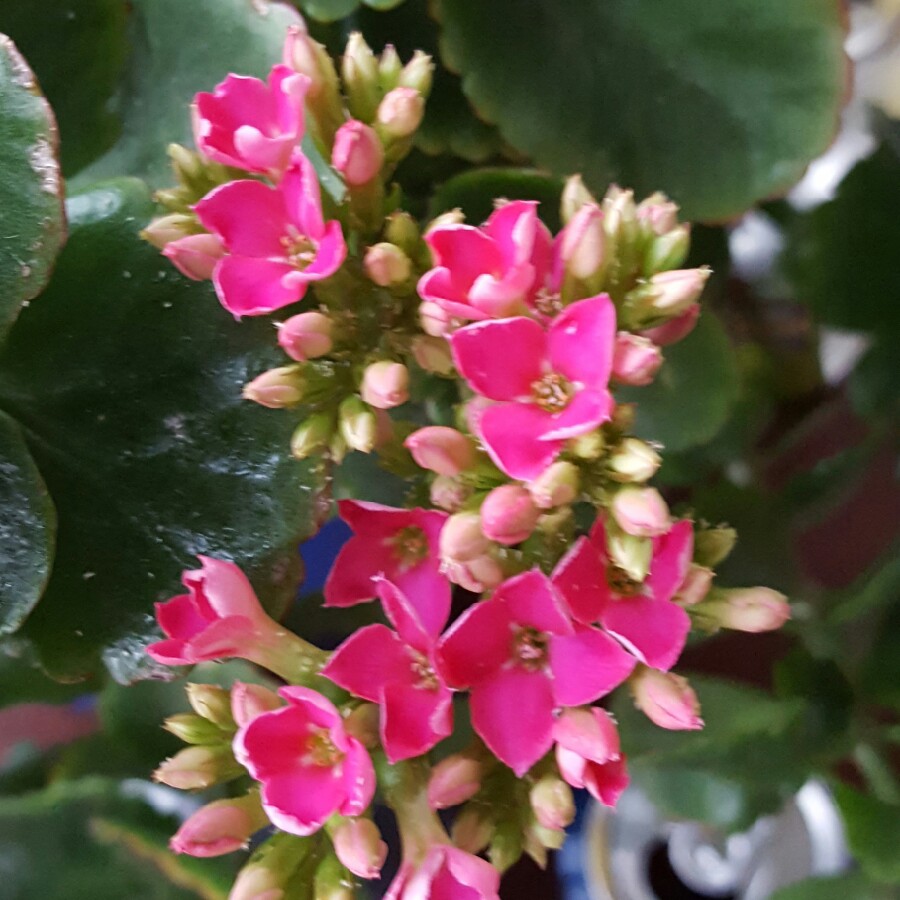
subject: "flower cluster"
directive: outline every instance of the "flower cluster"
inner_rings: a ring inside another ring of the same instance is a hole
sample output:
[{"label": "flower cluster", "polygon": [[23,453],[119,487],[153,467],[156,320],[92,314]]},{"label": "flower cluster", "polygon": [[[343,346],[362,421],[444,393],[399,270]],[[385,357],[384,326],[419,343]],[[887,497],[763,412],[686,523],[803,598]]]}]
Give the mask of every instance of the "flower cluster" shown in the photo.
[{"label": "flower cluster", "polygon": [[[324,605],[337,609],[378,601],[385,621],[360,628],[328,654],[268,618],[243,573],[232,563],[201,556],[201,569],[183,575],[187,592],[156,608],[165,638],[147,648],[154,660],[174,666],[239,656],[269,671],[278,683],[188,688],[193,711],[166,724],[189,744],[155,773],[165,783],[190,790],[248,776],[254,787],[242,796],[213,802],[190,817],[171,841],[174,850],[205,857],[239,849],[264,825],[276,829],[241,871],[231,900],[304,896],[353,897],[353,878],[378,878],[387,851],[370,813],[376,790],[397,816],[404,854],[388,898],[497,898],[500,874],[524,851],[543,863],[548,848],[559,847],[574,812],[571,788],[583,789],[612,807],[629,782],[616,723],[601,702],[624,684],[640,709],[662,729],[701,729],[698,699],[685,679],[672,673],[692,628],[776,629],[790,613],[784,597],[764,588],[731,591],[713,586],[714,567],[729,552],[735,534],[674,514],[651,480],[661,462],[657,447],[633,435],[634,406],[615,402],[617,385],[649,385],[663,363],[663,347],[686,336],[696,321],[707,268],[683,268],[690,236],[671,201],[658,193],[636,204],[631,192],[614,187],[599,201],[574,176],[562,194],[562,231],[551,235],[531,200],[501,201],[483,225],[466,224],[458,210],[443,214],[424,228],[396,206],[388,181],[421,122],[432,63],[419,52],[404,66],[391,47],[378,57],[353,34],[338,71],[323,48],[298,27],[266,82],[230,74],[212,93],[198,94],[193,111],[197,151],[171,150],[180,185],[159,195],[169,211],[144,232],[187,277],[212,280],[221,303],[237,317],[268,314],[304,302],[278,323],[277,342],[289,360],[245,385],[246,399],[298,415],[290,452],[339,464],[349,451],[369,453],[409,483],[411,502],[398,509],[360,499],[340,501],[339,513],[352,531],[324,585]],[[442,382],[453,391],[447,409],[426,405],[432,424],[407,421],[410,396]],[[323,196],[316,167],[300,146],[307,139],[344,187]],[[441,743],[469,726],[453,719],[463,702],[472,728],[465,748],[448,756]],[[436,811],[457,808],[449,835]]]}]

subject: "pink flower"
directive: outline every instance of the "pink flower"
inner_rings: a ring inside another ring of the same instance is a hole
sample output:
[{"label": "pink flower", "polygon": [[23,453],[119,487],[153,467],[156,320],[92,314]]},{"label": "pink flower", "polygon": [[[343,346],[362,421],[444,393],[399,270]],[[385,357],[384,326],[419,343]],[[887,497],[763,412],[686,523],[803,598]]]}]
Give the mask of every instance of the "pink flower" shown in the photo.
[{"label": "pink flower", "polygon": [[470,703],[474,728],[494,754],[520,777],[551,748],[555,708],[581,705],[590,702],[613,689],[631,674],[635,662],[612,638],[597,629],[575,625],[550,580],[536,569],[502,582],[490,599],[471,606],[451,627],[439,644],[439,662],[450,687],[471,689]]},{"label": "pink flower", "polygon": [[452,731],[452,708],[451,693],[437,672],[434,658],[437,636],[444,623],[440,623],[434,631],[427,630],[407,597],[387,579],[375,578],[375,586],[387,616],[396,631],[380,624],[363,627],[337,648],[322,674],[355,695],[380,705],[382,709],[380,724],[382,744],[391,763],[423,754]]},{"label": "pink flower", "polygon": [[194,135],[198,148],[208,157],[223,164],[258,173],[278,176],[288,167],[292,152],[302,138],[304,130],[304,98],[311,81],[307,76],[296,73],[287,66],[278,64],[270,71],[267,84],[256,78],[231,74],[215,88],[214,93],[201,92],[196,95],[193,106]]},{"label": "pink flower", "polygon": [[549,267],[551,244],[549,232],[537,218],[536,201],[513,201],[497,209],[481,227],[454,223],[434,228],[424,236],[435,258],[435,266],[419,279],[418,294],[427,302],[434,303],[449,316],[466,321],[506,316],[525,310],[533,286],[543,281],[543,271]]},{"label": "pink flower", "polygon": [[291,686],[281,688],[278,693],[289,702],[287,706],[257,716],[239,730],[234,740],[235,756],[262,785],[262,804],[269,818],[280,830],[303,836],[315,833],[334,812],[347,816],[358,816],[368,807],[374,793],[375,775],[371,760],[360,742],[346,733],[340,713],[328,699],[309,689]]},{"label": "pink flower", "polygon": [[608,390],[615,332],[615,310],[608,296],[602,295],[571,304],[546,329],[532,319],[520,317],[476,323],[453,333],[451,340],[456,366],[477,394],[498,402],[481,410],[476,423],[487,451],[501,469],[513,478],[529,481],[539,476],[561,452],[566,440],[592,431],[609,418],[614,404]]},{"label": "pink flower", "polygon": [[311,163],[297,151],[279,187],[271,188],[258,181],[244,180],[227,183],[213,190],[194,207],[203,226],[220,238],[228,252],[215,266],[212,279],[222,305],[236,316],[265,314],[295,302],[304,296],[309,282],[327,278],[340,267],[346,255],[346,247],[339,222],[323,222],[318,181]]},{"label": "pink flower", "polygon": [[339,502],[340,517],[354,530],[354,535],[340,551],[324,586],[325,606],[344,607],[374,599],[376,589],[373,579],[380,575],[391,582],[410,599],[426,631],[436,635],[448,619],[450,604],[450,586],[440,572],[439,543],[441,529],[448,517],[446,513],[421,509],[397,509],[374,503],[345,500]]},{"label": "pink flower", "polygon": [[432,845],[422,861],[417,867],[405,861],[383,900],[499,900],[500,873],[485,860],[457,848],[441,844]]},{"label": "pink flower", "polygon": [[246,576],[234,563],[199,555],[202,569],[183,572],[182,581],[189,592],[155,606],[157,619],[167,639],[149,645],[146,652],[155,660],[167,665],[185,665],[227,657],[242,656],[251,651],[259,631],[268,631],[274,624],[262,608]]},{"label": "pink flower", "polygon": [[607,548],[604,523],[598,519],[589,538],[580,538],[553,572],[553,582],[567,602],[576,620],[586,623],[598,622],[621,642],[641,661],[655,668],[667,670],[676,662],[684,646],[690,627],[689,615],[671,600],[690,567],[693,549],[693,527],[687,519],[677,522],[664,534],[653,539],[653,553],[648,575],[643,583],[634,582],[610,557]]},{"label": "pink flower", "polygon": [[611,717],[606,711],[598,708],[566,710],[554,725],[553,737],[556,742],[556,757],[560,773],[567,783],[576,788],[585,788],[598,800],[608,806],[614,806],[629,782],[624,758],[620,754],[619,736]]}]

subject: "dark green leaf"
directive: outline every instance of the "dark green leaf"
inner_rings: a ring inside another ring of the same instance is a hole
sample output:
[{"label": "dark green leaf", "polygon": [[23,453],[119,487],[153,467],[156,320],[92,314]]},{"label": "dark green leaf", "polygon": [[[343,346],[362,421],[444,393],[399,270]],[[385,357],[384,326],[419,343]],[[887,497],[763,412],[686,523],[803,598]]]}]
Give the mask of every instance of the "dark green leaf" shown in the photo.
[{"label": "dark green leaf", "polygon": [[559,174],[581,171],[590,185],[601,192],[612,179],[646,193],[662,188],[684,206],[688,218],[721,219],[741,212],[763,197],[785,190],[801,176],[807,163],[824,150],[833,137],[846,82],[841,3],[829,0],[786,0],[777,4],[746,0],[712,4],[706,0],[619,0],[570,0],[564,4],[525,0],[485,3],[470,0],[440,0],[438,7],[443,29],[441,48],[447,65],[462,74],[464,90],[482,117],[497,124],[508,142]]},{"label": "dark green leaf", "polygon": [[54,260],[64,240],[65,224],[63,205],[63,186],[57,157],[58,139],[53,113],[40,91],[31,70],[10,39],[0,33],[0,342],[24,305],[38,294],[46,283]]},{"label": "dark green leaf", "polygon": [[896,895],[890,887],[873,883],[862,872],[852,872],[847,874],[828,877],[811,878],[778,890],[772,895],[771,900],[894,900]]},{"label": "dark green leaf", "polygon": [[274,344],[272,323],[258,320],[237,323],[219,307],[210,285],[187,282],[136,235],[152,210],[145,186],[136,180],[125,180],[100,186],[69,201],[72,236],[49,288],[19,319],[0,358],[0,406],[20,421],[59,514],[58,552],[46,594],[23,628],[54,675],[76,677],[95,671],[99,654],[116,677],[130,679],[144,661],[143,647],[155,632],[151,603],[176,593],[181,568],[194,566],[197,552],[232,558],[247,567],[264,601],[275,611],[293,594],[297,581],[297,543],[315,528],[322,476],[313,465],[294,462],[286,452],[295,416],[261,408],[240,398],[241,384],[284,359]]},{"label": "dark green leaf", "polygon": [[900,368],[897,364],[896,353],[896,345],[889,334],[877,341],[865,354],[851,374],[848,383],[849,397],[855,409],[864,416],[875,418],[890,417],[896,419],[900,394]]},{"label": "dark green leaf", "polygon": [[871,796],[863,794],[843,784],[837,784],[835,788],[835,796],[843,816],[849,844],[852,852],[866,873],[877,881],[900,883],[900,806],[884,803]]},{"label": "dark green leaf", "polygon": [[295,0],[302,13],[320,22],[327,23],[335,22],[355,11],[359,4],[359,0]]}]

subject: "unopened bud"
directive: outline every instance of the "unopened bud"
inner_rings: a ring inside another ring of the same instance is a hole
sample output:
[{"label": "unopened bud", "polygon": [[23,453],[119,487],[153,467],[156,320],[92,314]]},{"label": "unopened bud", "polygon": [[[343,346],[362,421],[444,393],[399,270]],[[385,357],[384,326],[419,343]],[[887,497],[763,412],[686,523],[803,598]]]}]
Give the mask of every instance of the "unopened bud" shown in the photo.
[{"label": "unopened bud", "polygon": [[692,608],[691,612],[697,616],[702,627],[712,626],[753,633],[759,633],[779,629],[790,617],[790,607],[784,594],[765,587],[735,589],[716,589],[707,600]]},{"label": "unopened bud", "polygon": [[332,152],[332,165],[343,177],[346,183],[353,187],[367,184],[379,175],[384,159],[384,151],[380,140],[374,129],[357,120],[350,120],[342,125],[337,131]]},{"label": "unopened bud", "polygon": [[161,253],[174,264],[180,272],[193,280],[206,280],[211,278],[216,265],[225,252],[224,246],[219,238],[211,234],[194,234],[169,242]]},{"label": "unopened bud", "polygon": [[682,606],[692,606],[699,603],[706,597],[710,590],[714,576],[713,570],[693,563],[689,568],[682,583],[679,587],[673,599]]},{"label": "unopened bud", "polygon": [[737,539],[737,532],[732,528],[725,525],[721,525],[713,528],[700,528],[695,531],[694,542],[694,560],[700,565],[710,568],[714,568],[730,555]]},{"label": "unopened bud", "polygon": [[224,733],[217,725],[198,715],[186,713],[168,717],[164,722],[163,727],[184,742],[190,744],[211,744],[224,739]]},{"label": "unopened bud", "polygon": [[154,779],[171,787],[184,790],[204,789],[222,781],[229,780],[244,771],[236,762],[230,746],[192,746],[182,750],[174,756],[164,761],[153,774]]},{"label": "unopened bud", "polygon": [[335,856],[330,855],[325,857],[316,869],[313,881],[313,889],[312,900],[354,900],[356,893],[352,885],[352,881],[347,870]]},{"label": "unopened bud", "polygon": [[153,219],[146,228],[139,233],[141,237],[159,250],[163,250],[171,242],[179,240],[192,233],[197,228],[197,220],[195,216],[178,213],[174,213]]},{"label": "unopened bud", "polygon": [[678,225],[678,205],[667,198],[665,194],[657,192],[638,203],[636,214],[639,223],[650,233],[657,236],[665,235]]},{"label": "unopened bud", "polygon": [[567,223],[573,218],[580,208],[586,204],[597,204],[596,200],[592,193],[586,188],[580,175],[576,174],[569,177],[565,183],[561,198],[561,217],[563,222]]},{"label": "unopened bud", "polygon": [[506,484],[495,488],[487,495],[481,507],[481,525],[484,535],[489,539],[508,546],[518,544],[531,535],[540,516],[540,512],[527,489],[520,484]]},{"label": "unopened bud", "polygon": [[374,447],[377,427],[376,419],[373,410],[357,396],[351,396],[342,401],[339,408],[338,417],[340,433],[350,449],[365,453],[370,453]]},{"label": "unopened bud", "polygon": [[322,451],[329,446],[334,436],[336,423],[331,413],[315,413],[298,425],[292,435],[290,443],[292,455],[298,459],[304,459],[315,453]]},{"label": "unopened bud", "polygon": [[427,335],[418,335],[413,340],[411,349],[417,364],[425,371],[441,375],[449,375],[454,371],[454,365],[451,351],[447,340],[442,337]]},{"label": "unopened bud", "polygon": [[462,224],[465,220],[465,215],[459,207],[447,211],[439,215],[429,222],[424,233],[426,236],[435,230],[453,225]]},{"label": "unopened bud", "polygon": [[372,406],[382,409],[389,409],[404,404],[409,398],[409,372],[404,364],[385,360],[369,364],[364,373],[360,392],[363,400]]},{"label": "unopened bud", "polygon": [[404,442],[404,446],[408,449],[419,466],[441,475],[450,476],[457,476],[474,465],[476,457],[475,445],[470,438],[455,429],[444,426],[427,426],[416,431],[409,435]]},{"label": "unopened bud", "polygon": [[228,900],[286,900],[282,879],[274,872],[267,868],[251,863],[239,872],[228,896]]},{"label": "unopened bud", "polygon": [[232,687],[230,698],[231,710],[234,721],[239,727],[243,727],[259,715],[279,708],[284,705],[279,696],[273,691],[261,685],[239,682],[235,682]]},{"label": "unopened bud", "polygon": [[379,89],[378,84],[379,76],[377,59],[363,37],[359,32],[353,32],[348,40],[342,62],[342,77],[350,112],[353,117],[368,122],[372,121],[378,106]]},{"label": "unopened bud", "polygon": [[224,729],[233,729],[235,723],[231,712],[230,697],[229,692],[224,688],[216,685],[206,684],[189,683],[186,688],[186,693],[189,704],[197,714]]},{"label": "unopened bud", "polygon": [[648,277],[656,273],[677,268],[682,265],[688,254],[690,246],[690,228],[686,225],[680,225],[667,233],[653,239],[645,254],[644,273]]},{"label": "unopened bud", "polygon": [[414,218],[408,213],[401,211],[396,211],[389,216],[386,221],[384,233],[387,242],[397,246],[408,255],[413,255],[419,245],[421,237],[419,226]]},{"label": "unopened bud", "polygon": [[502,567],[490,553],[486,553],[472,559],[461,562],[454,560],[442,560],[442,570],[450,581],[474,593],[480,593],[497,587],[506,578]]},{"label": "unopened bud", "polygon": [[478,854],[487,846],[493,836],[495,829],[495,825],[482,810],[474,808],[464,808],[455,819],[452,827],[451,836],[455,846],[469,853]]},{"label": "unopened bud", "polygon": [[169,845],[174,852],[199,857],[215,857],[246,848],[252,835],[270,823],[263,810],[258,795],[252,792],[244,797],[219,800],[200,808],[185,821],[171,839]]},{"label": "unopened bud", "polygon": [[543,847],[553,850],[558,850],[563,846],[566,836],[564,830],[545,827],[538,822],[531,827],[531,831],[534,837]]},{"label": "unopened bud", "polygon": [[628,486],[617,491],[612,499],[611,512],[618,525],[628,534],[639,537],[653,537],[664,533],[669,529],[670,523],[669,509],[663,498],[655,488]]},{"label": "unopened bud", "polygon": [[329,353],[333,346],[332,334],[333,330],[332,320],[325,314],[315,311],[309,311],[292,316],[278,326],[278,343],[287,355],[299,362],[320,357]]},{"label": "unopened bud", "polygon": [[358,740],[366,747],[371,749],[379,745],[380,739],[379,729],[380,725],[380,715],[378,705],[371,703],[363,703],[351,711],[344,719],[344,727],[347,733]]},{"label": "unopened bud", "polygon": [[423,301],[419,307],[419,318],[421,326],[427,335],[438,337],[444,336],[450,329],[452,319],[450,315],[439,305],[431,301]]},{"label": "unopened bud", "polygon": [[605,445],[605,441],[600,429],[571,439],[567,445],[572,454],[580,459],[587,460],[591,460],[598,459],[604,451]]},{"label": "unopened bud", "polygon": [[402,70],[402,64],[399,56],[394,46],[389,43],[384,49],[379,59],[379,85],[382,91],[386,92],[397,86],[398,79]]},{"label": "unopened bud", "polygon": [[329,140],[344,119],[337,72],[330,56],[325,47],[311,38],[304,28],[295,25],[289,28],[283,51],[283,63],[311,80],[305,99],[306,108],[323,133],[323,137]]},{"label": "unopened bud", "polygon": [[491,863],[497,870],[503,873],[515,863],[521,855],[523,848],[523,836],[518,821],[505,821],[498,824],[488,851],[488,855]]},{"label": "unopened bud", "polygon": [[410,61],[403,67],[397,82],[397,86],[415,89],[425,98],[430,92],[433,78],[434,64],[432,57],[420,50],[416,50]]},{"label": "unopened bud", "polygon": [[385,287],[405,282],[410,278],[412,271],[411,262],[406,253],[394,244],[383,242],[369,247],[364,258],[364,268],[367,275],[375,284]]},{"label": "unopened bud", "polygon": [[413,134],[421,123],[424,113],[424,99],[421,93],[414,88],[398,87],[386,94],[378,106],[376,120],[381,134],[390,138],[398,139],[407,137]]},{"label": "unopened bud", "polygon": [[474,796],[480,789],[484,766],[479,760],[462,754],[452,754],[439,762],[433,769],[428,784],[428,802],[430,807],[436,810],[459,805]]},{"label": "unopened bud", "polygon": [[604,212],[604,225],[607,235],[619,245],[631,240],[636,232],[637,214],[632,190],[624,190],[615,185],[609,188],[601,206]]},{"label": "unopened bud", "polygon": [[654,275],[649,282],[651,290],[651,307],[656,314],[675,317],[683,313],[696,303],[711,273],[708,267],[666,271]]},{"label": "unopened bud", "polygon": [[645,337],[622,331],[617,334],[614,346],[612,369],[612,377],[620,383],[635,386],[644,386],[650,384],[663,361],[662,353],[659,347]]},{"label": "unopened bud", "polygon": [[605,260],[606,237],[603,225],[603,213],[596,204],[583,204],[562,232],[561,257],[567,271],[576,278],[586,282],[599,272]]},{"label": "unopened bud", "polygon": [[660,727],[671,730],[700,730],[703,726],[703,722],[699,715],[700,709],[697,696],[685,678],[674,674],[641,666],[631,678],[629,684],[636,706],[652,721]]},{"label": "unopened bud", "polygon": [[286,891],[290,880],[307,856],[310,844],[307,839],[279,832],[266,840],[256,852],[251,860],[239,873],[227,900],[289,900]]},{"label": "unopened bud", "polygon": [[571,788],[556,775],[545,775],[536,782],[530,790],[529,797],[532,809],[540,825],[548,829],[559,830],[565,829],[575,818],[575,805]]},{"label": "unopened bud", "polygon": [[298,405],[304,397],[305,385],[300,366],[285,366],[272,369],[261,374],[244,386],[243,397],[266,407],[276,409],[287,408]]},{"label": "unopened bud", "polygon": [[431,503],[435,506],[450,512],[457,512],[471,495],[472,491],[466,484],[453,477],[440,475],[431,482],[429,495]]},{"label": "unopened bud", "polygon": [[611,428],[619,432],[624,433],[633,430],[636,418],[636,405],[633,403],[617,403],[613,411],[609,424]]},{"label": "unopened bud", "polygon": [[463,562],[469,561],[486,554],[491,547],[491,543],[484,534],[482,530],[480,514],[473,512],[467,512],[454,514],[444,523],[440,536],[440,554],[442,559]]},{"label": "unopened bud", "polygon": [[533,481],[528,484],[528,489],[535,504],[540,509],[545,510],[573,503],[577,499],[580,486],[580,475],[578,467],[573,463],[566,461],[557,461],[550,466]]},{"label": "unopened bud", "polygon": [[661,463],[661,457],[649,444],[636,438],[629,437],[622,440],[611,454],[607,463],[609,474],[616,481],[624,483],[643,483],[650,479],[657,471]]},{"label": "unopened bud", "polygon": [[346,819],[332,834],[333,846],[338,859],[350,872],[364,879],[373,879],[378,877],[386,859],[388,847],[381,837],[380,831],[372,820],[365,818]]},{"label": "unopened bud", "polygon": [[653,551],[651,539],[630,535],[616,528],[607,526],[607,549],[612,562],[626,573],[631,580],[642,583],[646,578],[648,573]]}]

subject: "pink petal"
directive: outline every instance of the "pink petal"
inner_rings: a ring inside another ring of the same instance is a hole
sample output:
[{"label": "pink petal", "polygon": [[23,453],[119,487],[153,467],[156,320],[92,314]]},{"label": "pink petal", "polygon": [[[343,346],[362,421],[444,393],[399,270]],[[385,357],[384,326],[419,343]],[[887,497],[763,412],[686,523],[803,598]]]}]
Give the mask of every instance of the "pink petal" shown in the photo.
[{"label": "pink petal", "polygon": [[304,295],[305,284],[292,286],[284,283],[296,270],[288,263],[254,257],[230,255],[223,258],[217,263],[213,275],[213,280],[217,294],[223,306],[236,317],[266,314],[296,302]]},{"label": "pink petal", "polygon": [[194,208],[201,223],[209,231],[220,237],[229,251],[245,256],[258,257],[284,257],[284,248],[280,240],[287,234],[288,219],[282,194],[257,181],[241,180],[227,183],[213,190],[197,203]]},{"label": "pink petal", "polygon": [[350,745],[341,768],[342,779],[347,796],[340,808],[341,814],[349,816],[356,816],[364,812],[371,802],[374,795],[376,780],[373,764],[369,755],[360,742],[350,738]]},{"label": "pink petal", "polygon": [[197,557],[202,562],[202,591],[211,609],[219,616],[237,615],[268,623],[270,618],[265,614],[245,573],[233,562],[216,559],[201,555]]},{"label": "pink petal", "polygon": [[451,338],[451,346],[456,366],[477,393],[495,400],[509,400],[531,396],[533,383],[543,375],[542,365],[546,351],[546,335],[539,323],[524,317],[514,317],[508,319],[492,320],[473,324],[456,331]]},{"label": "pink petal", "polygon": [[670,600],[684,580],[693,557],[693,524],[688,520],[680,520],[674,524],[668,532],[654,539],[654,552],[646,584],[655,600]]},{"label": "pink petal", "polygon": [[317,241],[321,239],[324,233],[324,223],[322,215],[320,189],[317,175],[312,164],[298,149],[293,156],[291,165],[285,174],[280,186],[284,194],[284,201],[288,216],[301,233]]},{"label": "pink petal", "polygon": [[548,418],[545,432],[540,439],[544,441],[552,441],[565,440],[585,434],[594,430],[601,424],[611,418],[614,404],[609,391],[586,389],[577,393],[563,411]]},{"label": "pink petal", "polygon": [[331,815],[338,809],[345,797],[344,785],[339,772],[329,767],[310,766],[281,773],[263,783],[261,795],[264,809],[271,820],[278,828],[289,833],[303,836],[311,834],[318,830]]},{"label": "pink petal", "polygon": [[280,688],[277,693],[289,702],[292,707],[300,709],[305,717],[317,726],[330,729],[332,733],[332,740],[343,750],[343,743],[339,732],[343,732],[343,721],[341,715],[331,701],[318,692],[309,688],[288,685]]},{"label": "pink petal", "polygon": [[313,261],[304,270],[297,270],[292,277],[307,281],[320,280],[334,274],[344,261],[347,254],[347,249],[340,223],[334,220],[326,224]]},{"label": "pink petal", "polygon": [[494,211],[483,226],[483,230],[494,242],[500,253],[504,270],[528,263],[531,257],[538,223],[536,201],[516,200],[505,204]]},{"label": "pink petal", "polygon": [[435,266],[448,270],[455,291],[465,294],[479,275],[485,273],[501,274],[503,266],[502,256],[494,241],[481,231],[473,226],[458,224],[435,229],[424,238],[435,256]]},{"label": "pink petal", "polygon": [[611,716],[607,711],[593,706],[588,710],[568,710],[554,723],[553,738],[562,747],[569,751],[594,762],[602,763],[620,757],[620,741],[618,732]]},{"label": "pink petal", "polygon": [[644,596],[635,596],[611,602],[603,613],[601,621],[606,630],[616,637],[643,662],[652,667],[666,671],[674,665],[684,647],[690,627],[690,619],[688,613],[678,605],[664,600],[657,600]]},{"label": "pink petal", "polygon": [[449,616],[451,601],[451,587],[446,577],[440,573],[438,557],[435,555],[412,567],[403,567],[396,565],[385,568],[385,573],[409,599],[412,606],[418,614],[425,632],[432,636],[437,636],[445,625]]},{"label": "pink petal", "polygon": [[376,575],[384,571],[385,550],[369,538],[354,535],[340,550],[334,562],[324,585],[325,607],[346,607],[371,600],[376,596],[376,589],[372,579]]},{"label": "pink petal", "polygon": [[382,699],[383,711],[381,726],[382,743],[389,762],[393,763],[424,754],[452,731],[452,704],[450,691],[445,688],[430,690],[411,683],[395,683],[385,688]]},{"label": "pink petal", "polygon": [[614,305],[606,294],[574,303],[565,309],[554,321],[550,327],[548,339],[550,359],[554,370],[563,374],[570,380],[603,391],[608,383],[611,371],[616,328]]},{"label": "pink petal", "polygon": [[490,600],[477,603],[464,612],[445,634],[438,646],[438,659],[442,674],[451,687],[464,688],[490,677],[511,657],[512,629],[507,605]]},{"label": "pink petal", "polygon": [[532,404],[518,403],[500,403],[482,410],[479,422],[480,435],[488,453],[501,470],[511,477],[525,481],[533,481],[550,465],[563,448],[564,440],[551,441],[543,438],[552,419],[549,414]]},{"label": "pink petal", "polygon": [[533,569],[505,581],[498,587],[492,599],[496,603],[504,603],[509,611],[509,619],[516,624],[529,626],[543,632],[554,634],[571,634],[573,630],[571,623],[560,599],[547,576],[537,569]]},{"label": "pink petal", "polygon": [[270,119],[274,109],[273,97],[266,83],[255,77],[230,74],[217,85],[213,94],[205,93],[198,94],[195,101],[201,114],[205,112],[221,126],[233,131],[240,123],[247,123],[263,126]]},{"label": "pink petal", "polygon": [[252,651],[255,636],[253,623],[250,619],[240,616],[227,616],[213,622],[205,629],[187,642],[190,650],[195,657],[195,661],[212,660],[226,657],[239,656],[243,657]]},{"label": "pink petal", "polygon": [[564,706],[577,706],[589,703],[608,693],[620,684],[630,675],[636,664],[635,659],[618,645],[616,641],[597,629],[586,629],[573,635],[553,637],[550,642],[550,666],[553,676],[553,693],[557,704]]},{"label": "pink petal", "polygon": [[[445,847],[443,851],[447,866],[458,884],[473,888],[475,892],[470,900],[497,900],[500,880],[500,873],[485,860],[454,847]],[[456,896],[448,896],[446,900],[456,900]],[[430,900],[440,900],[436,896]]]},{"label": "pink petal", "polygon": [[178,639],[168,639],[156,642],[147,646],[146,653],[154,660],[164,665],[174,666],[194,664],[195,661],[186,641]]},{"label": "pink petal", "polygon": [[294,706],[286,706],[279,709],[256,716],[238,731],[232,744],[237,760],[245,766],[255,779],[263,781],[279,773],[291,771],[296,768],[299,756],[308,733],[308,721]]},{"label": "pink petal", "polygon": [[629,783],[629,777],[625,757],[616,760],[612,760],[604,764],[588,763],[585,772],[584,785],[592,796],[606,806],[614,807]]},{"label": "pink petal", "polygon": [[200,608],[191,595],[179,595],[165,602],[155,604],[156,618],[164,633],[170,638],[189,639],[203,630],[214,620],[209,615],[204,615]]},{"label": "pink petal", "polygon": [[[423,627],[421,618],[405,594],[386,578],[376,576],[375,581],[376,590],[388,618],[404,643],[426,654],[433,646],[433,636]],[[434,634],[439,634],[443,626],[443,622]]]},{"label": "pink petal", "polygon": [[429,270],[421,277],[417,285],[417,291],[422,300],[429,300],[436,303],[450,314],[463,319],[483,319],[488,318],[488,314],[472,307],[468,301],[468,291],[460,289],[455,283],[449,270],[442,267]]},{"label": "pink petal", "polygon": [[[521,304],[534,280],[533,266],[525,263],[507,272],[500,279],[488,274],[480,275],[473,283],[468,293],[469,301],[473,308],[492,318],[501,318],[522,311]],[[466,318],[476,318],[468,314]]]},{"label": "pink petal", "polygon": [[311,79],[307,76],[296,72],[287,65],[276,64],[269,73],[268,84],[274,100],[275,112],[275,120],[280,131],[293,137],[294,143],[299,143],[304,134],[304,103],[307,92],[311,84]]},{"label": "pink petal", "polygon": [[498,671],[489,679],[473,687],[470,696],[472,723],[475,730],[495,755],[521,778],[552,746],[553,709],[554,705],[550,680],[542,672],[531,672],[518,667]]},{"label": "pink petal", "polygon": [[410,671],[410,658],[401,641],[389,628],[379,623],[360,628],[336,649],[321,674],[355,695],[372,702],[380,702],[381,693],[385,685],[409,678]]},{"label": "pink petal", "polygon": [[610,593],[606,581],[605,570],[596,549],[587,538],[583,537],[578,540],[557,565],[552,575],[552,581],[573,613],[576,619],[587,624],[595,622],[610,599]]},{"label": "pink petal", "polygon": [[585,788],[585,774],[588,761],[580,754],[557,744],[555,754],[560,774],[569,785],[578,789]]},{"label": "pink petal", "polygon": [[234,132],[233,140],[236,151],[248,170],[260,172],[277,171],[284,169],[288,163],[295,140],[293,135],[273,137],[267,136],[254,126],[245,124],[238,127]]}]

